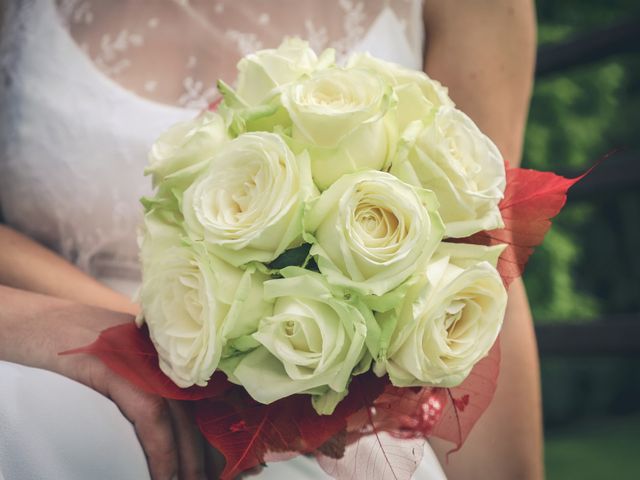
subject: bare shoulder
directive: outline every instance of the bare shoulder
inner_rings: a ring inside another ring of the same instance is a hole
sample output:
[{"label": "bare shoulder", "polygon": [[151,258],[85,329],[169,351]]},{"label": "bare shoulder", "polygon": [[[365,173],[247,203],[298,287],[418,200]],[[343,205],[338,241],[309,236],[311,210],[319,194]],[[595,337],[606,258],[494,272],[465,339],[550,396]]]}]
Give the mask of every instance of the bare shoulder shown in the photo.
[{"label": "bare shoulder", "polygon": [[450,22],[478,27],[485,25],[489,26],[499,24],[510,25],[524,21],[518,26],[523,26],[535,17],[534,4],[533,0],[457,0],[453,2],[445,2],[438,0],[423,0],[423,14],[425,23],[433,30]]},{"label": "bare shoulder", "polygon": [[536,26],[533,0],[459,0],[447,2],[436,0],[425,0],[423,9],[426,37],[424,67],[427,73],[447,86],[452,98],[460,108],[472,117],[484,132],[496,142],[505,157],[516,164],[520,156],[521,138],[524,128],[533,81],[536,45]]}]

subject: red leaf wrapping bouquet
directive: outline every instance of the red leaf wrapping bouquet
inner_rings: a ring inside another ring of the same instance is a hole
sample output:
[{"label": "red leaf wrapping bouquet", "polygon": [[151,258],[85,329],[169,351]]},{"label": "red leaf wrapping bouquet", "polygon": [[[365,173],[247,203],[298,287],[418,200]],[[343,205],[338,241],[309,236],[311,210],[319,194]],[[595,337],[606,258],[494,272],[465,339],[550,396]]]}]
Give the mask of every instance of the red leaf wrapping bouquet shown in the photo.
[{"label": "red leaf wrapping bouquet", "polygon": [[143,199],[145,215],[141,244],[142,279],[140,328],[128,324],[106,330],[94,344],[76,351],[97,355],[112,369],[145,390],[168,398],[196,401],[196,418],[202,433],[227,459],[222,478],[231,478],[262,464],[302,454],[314,455],[322,467],[336,478],[410,478],[420,462],[426,437],[437,436],[459,447],[490,402],[495,389],[499,365],[498,337],[507,303],[506,286],[521,273],[533,247],[538,245],[565,201],[567,189],[575,182],[549,173],[518,169],[507,169],[497,148],[449,98],[445,88],[425,75],[363,54],[353,55],[344,68],[335,64],[331,49],[318,56],[302,40],[288,39],[278,49],[259,51],[240,60],[237,89],[219,83],[223,99],[216,109],[168,129],[152,147],[148,171],[156,188],[154,197]]}]

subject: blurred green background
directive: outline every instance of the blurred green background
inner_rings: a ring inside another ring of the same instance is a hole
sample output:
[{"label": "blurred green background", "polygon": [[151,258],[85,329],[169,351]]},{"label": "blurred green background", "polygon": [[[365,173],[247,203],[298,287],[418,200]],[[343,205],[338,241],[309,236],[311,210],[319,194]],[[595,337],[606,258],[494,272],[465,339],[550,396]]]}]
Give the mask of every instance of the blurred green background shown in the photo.
[{"label": "blurred green background", "polygon": [[[608,320],[615,329],[615,314],[637,314],[640,309],[640,188],[613,188],[571,200],[528,265],[525,279],[536,323],[543,324]],[[640,357],[541,355],[545,423],[547,479],[640,479]],[[541,76],[536,82],[525,142],[523,166],[545,170],[582,172],[613,149],[620,148],[640,162],[640,49],[633,52],[613,54],[604,59]],[[635,18],[640,22],[640,0],[537,0],[539,45],[557,43]],[[614,155],[606,161],[615,164],[620,156]]]}]

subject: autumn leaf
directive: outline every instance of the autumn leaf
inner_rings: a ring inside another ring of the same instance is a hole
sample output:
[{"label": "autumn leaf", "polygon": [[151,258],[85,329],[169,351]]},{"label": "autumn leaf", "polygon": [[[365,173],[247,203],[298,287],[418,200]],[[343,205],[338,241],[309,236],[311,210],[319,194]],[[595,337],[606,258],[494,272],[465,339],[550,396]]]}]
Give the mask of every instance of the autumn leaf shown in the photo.
[{"label": "autumn leaf", "polygon": [[92,344],[61,353],[62,355],[79,354],[89,354],[97,357],[113,371],[144,391],[161,396],[165,398],[180,400],[197,400],[216,396],[221,394],[231,386],[222,372],[216,372],[211,379],[206,387],[195,386],[188,388],[180,388],[168,377],[159,368],[158,356],[154,346],[149,337],[146,326],[139,328],[132,322],[108,328],[102,331],[98,337]]},{"label": "autumn leaf", "polygon": [[535,247],[541,244],[545,235],[551,226],[551,219],[557,215],[565,204],[568,189],[585,176],[583,175],[574,179],[569,179],[552,173],[519,168],[509,168],[507,172],[507,185],[504,197],[500,204],[500,208],[505,225],[504,228],[478,233],[470,237],[455,241],[486,245],[507,244],[508,246],[502,254],[498,262],[498,268],[506,287],[523,273],[526,264]]}]

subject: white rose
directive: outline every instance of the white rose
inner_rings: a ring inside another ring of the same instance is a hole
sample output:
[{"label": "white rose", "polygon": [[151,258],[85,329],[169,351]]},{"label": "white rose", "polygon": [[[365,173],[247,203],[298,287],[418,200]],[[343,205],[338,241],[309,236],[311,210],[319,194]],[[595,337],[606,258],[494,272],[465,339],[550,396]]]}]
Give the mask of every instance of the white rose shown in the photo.
[{"label": "white rose", "polygon": [[472,245],[443,243],[427,267],[425,274],[415,277],[402,302],[395,310],[376,315],[383,331],[383,343],[389,345],[381,347],[381,356],[374,370],[381,376],[386,371],[393,384],[399,387],[428,385],[446,387],[457,386],[466,378],[475,364],[486,356],[496,339],[502,324],[507,302],[507,293],[500,276],[494,266],[503,247],[487,247]]},{"label": "white rose", "polygon": [[186,231],[195,241],[204,240],[210,250],[236,266],[252,261],[268,262],[274,259],[301,237],[304,203],[316,192],[311,177],[308,157],[304,153],[296,157],[277,134],[256,132],[244,134],[225,145],[211,160],[208,172],[197,179],[184,195],[182,206]]},{"label": "white rose", "polygon": [[206,168],[207,162],[229,138],[224,122],[220,116],[212,112],[204,112],[192,120],[178,123],[172,126],[159,137],[153,145],[148,158],[149,163],[144,174],[151,174],[154,186],[158,186],[161,182],[170,181],[179,176],[183,176],[187,182],[191,180],[201,171]]},{"label": "white rose", "polygon": [[344,300],[333,295],[325,279],[319,274],[298,268],[292,267],[282,271],[285,278],[267,281],[264,286],[266,298],[275,300],[273,315],[263,319],[254,337],[261,345],[243,358],[233,372],[231,378],[242,384],[255,400],[267,404],[296,393],[306,393],[314,395],[314,405],[321,414],[330,414],[346,392],[352,374],[366,354],[365,341],[367,334],[367,324],[376,325],[372,313],[360,304]]},{"label": "white rose", "polygon": [[398,100],[397,109],[397,121],[401,132],[410,122],[424,118],[431,110],[442,106],[453,107],[454,103],[447,94],[447,88],[442,86],[439,82],[428,77],[424,72],[412,70],[395,64],[378,59],[367,53],[356,53],[349,59],[348,66],[354,68],[368,69],[383,77],[393,88]]},{"label": "white rose", "polygon": [[248,106],[255,106],[273,96],[278,87],[294,81],[304,75],[308,75],[318,69],[326,68],[334,63],[334,50],[325,50],[319,58],[312,49],[308,47],[308,42],[295,38],[286,38],[277,49],[269,49],[261,50],[243,57],[238,64],[238,77],[236,93]]},{"label": "white rose", "polygon": [[342,175],[365,169],[381,170],[395,149],[395,134],[385,116],[392,101],[390,86],[377,75],[364,70],[333,68],[314,73],[309,77],[293,83],[283,90],[281,100],[292,121],[292,138],[301,148],[309,150],[314,181],[320,189],[325,189]]},{"label": "white rose", "polygon": [[500,228],[504,225],[498,205],[503,197],[506,181],[504,161],[495,144],[481,132],[472,120],[462,112],[453,108],[441,107],[432,121],[416,121],[408,127],[402,139],[402,146],[390,172],[409,183],[434,191],[440,203],[440,213],[446,227],[446,236],[459,238],[468,236],[480,231]]},{"label": "white rose", "polygon": [[185,388],[195,384],[205,386],[217,367],[227,340],[252,333],[256,330],[260,318],[271,313],[271,305],[263,299],[262,284],[268,277],[259,273],[234,267],[207,252],[199,245],[182,245],[179,230],[166,224],[152,213],[146,216],[141,248],[141,258],[143,266],[143,280],[140,295],[143,312],[143,321],[148,325],[150,336],[158,353],[161,370],[179,386]]},{"label": "white rose", "polygon": [[442,238],[444,227],[437,211],[438,203],[432,192],[410,186],[390,174],[377,171],[367,171],[344,176],[337,181],[314,202],[305,216],[305,228],[314,235],[311,254],[315,256],[320,271],[326,276],[330,283],[350,289],[362,295],[382,296],[401,284],[415,272],[423,269]]}]

